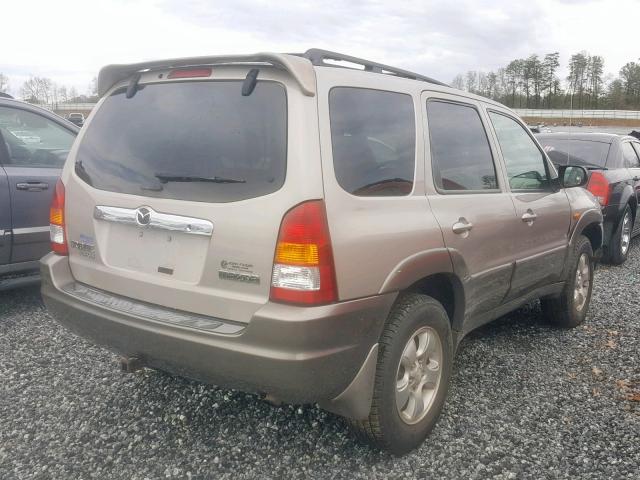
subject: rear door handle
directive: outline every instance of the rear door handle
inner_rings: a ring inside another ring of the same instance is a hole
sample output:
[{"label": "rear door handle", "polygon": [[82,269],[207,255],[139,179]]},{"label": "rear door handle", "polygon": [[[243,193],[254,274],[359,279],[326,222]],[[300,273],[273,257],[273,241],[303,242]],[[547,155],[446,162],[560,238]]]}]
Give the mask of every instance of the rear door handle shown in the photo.
[{"label": "rear door handle", "polygon": [[528,223],[530,226],[537,219],[537,215],[530,210],[529,210],[523,214],[521,218],[523,222]]},{"label": "rear door handle", "polygon": [[25,182],[23,183],[17,183],[15,187],[19,190],[28,191],[41,191],[49,189],[49,184],[44,182]]},{"label": "rear door handle", "polygon": [[459,218],[458,222],[454,223],[452,227],[452,231],[456,234],[464,234],[468,232],[473,228],[473,224],[467,221],[465,218],[461,217],[462,218]]}]

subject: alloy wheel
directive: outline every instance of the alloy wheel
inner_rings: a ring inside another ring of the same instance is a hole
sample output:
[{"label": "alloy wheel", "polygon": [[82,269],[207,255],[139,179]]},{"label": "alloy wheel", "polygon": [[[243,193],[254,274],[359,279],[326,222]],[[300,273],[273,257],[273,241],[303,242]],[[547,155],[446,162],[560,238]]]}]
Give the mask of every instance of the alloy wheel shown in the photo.
[{"label": "alloy wheel", "polygon": [[574,295],[574,305],[577,311],[581,312],[587,302],[590,285],[590,266],[589,259],[586,253],[582,253],[579,258],[575,276]]},{"label": "alloy wheel", "polygon": [[627,211],[624,216],[622,222],[621,237],[620,246],[622,255],[625,256],[629,248],[631,237],[632,221],[630,212]]},{"label": "alloy wheel", "polygon": [[404,422],[411,425],[419,422],[426,416],[434,402],[442,375],[443,347],[438,333],[432,327],[422,327],[411,336],[404,349],[397,369],[396,382],[396,404],[399,415]]}]

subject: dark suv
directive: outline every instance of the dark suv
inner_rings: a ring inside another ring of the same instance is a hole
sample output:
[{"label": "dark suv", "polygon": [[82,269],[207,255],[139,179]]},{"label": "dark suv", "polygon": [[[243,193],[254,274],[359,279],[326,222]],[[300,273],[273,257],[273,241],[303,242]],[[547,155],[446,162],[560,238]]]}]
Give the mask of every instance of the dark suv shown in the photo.
[{"label": "dark suv", "polygon": [[537,139],[543,146],[549,157],[556,166],[571,165],[582,165],[590,171],[590,179],[587,187],[596,197],[601,204],[604,217],[604,260],[614,264],[621,264],[627,259],[631,238],[640,233],[640,222],[635,222],[638,203],[640,199],[640,140],[631,136],[600,133],[553,133],[537,135]]},{"label": "dark suv", "polygon": [[24,285],[39,281],[39,267],[38,260],[50,250],[49,233],[49,208],[56,183],[71,146],[78,132],[77,127],[51,112],[32,105],[6,98],[0,98],[0,289]]}]

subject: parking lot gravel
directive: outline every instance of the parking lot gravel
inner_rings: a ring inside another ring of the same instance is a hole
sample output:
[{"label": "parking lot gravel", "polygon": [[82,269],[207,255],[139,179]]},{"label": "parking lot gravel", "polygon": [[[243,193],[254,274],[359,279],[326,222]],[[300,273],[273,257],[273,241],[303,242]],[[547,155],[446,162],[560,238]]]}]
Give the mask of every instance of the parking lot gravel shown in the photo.
[{"label": "parking lot gravel", "polygon": [[471,334],[462,342],[455,364],[450,394],[439,423],[421,448],[399,459],[359,444],[343,420],[312,406],[271,406],[254,395],[225,390],[146,369],[131,375],[119,372],[116,356],[69,333],[49,317],[35,288],[0,293],[0,479],[154,479],[158,478],[213,479],[328,478],[345,479],[394,478],[511,479],[530,478],[639,479],[640,467],[640,242],[635,241],[628,263],[621,267],[601,266],[596,274],[594,295],[586,324],[574,330],[560,330],[545,323],[536,302]]}]

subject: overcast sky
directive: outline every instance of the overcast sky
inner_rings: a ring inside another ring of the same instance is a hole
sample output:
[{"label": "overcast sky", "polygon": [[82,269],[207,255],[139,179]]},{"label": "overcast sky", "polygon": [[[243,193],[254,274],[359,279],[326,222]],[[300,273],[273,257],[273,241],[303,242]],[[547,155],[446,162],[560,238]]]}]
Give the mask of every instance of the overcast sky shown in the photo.
[{"label": "overcast sky", "polygon": [[489,70],[498,68],[514,58],[559,51],[563,69],[571,54],[582,50],[604,56],[606,73],[617,74],[621,66],[630,61],[637,61],[640,54],[637,37],[640,26],[640,0],[553,0],[371,1],[243,0],[220,1],[196,0],[23,0],[2,2],[0,36],[0,73],[10,76],[10,91],[18,95],[20,86],[29,75],[47,76],[58,83],[76,87],[82,94],[102,65],[180,56],[267,51],[303,51],[311,47],[330,49],[409,69],[449,82],[456,74],[471,70]]}]

